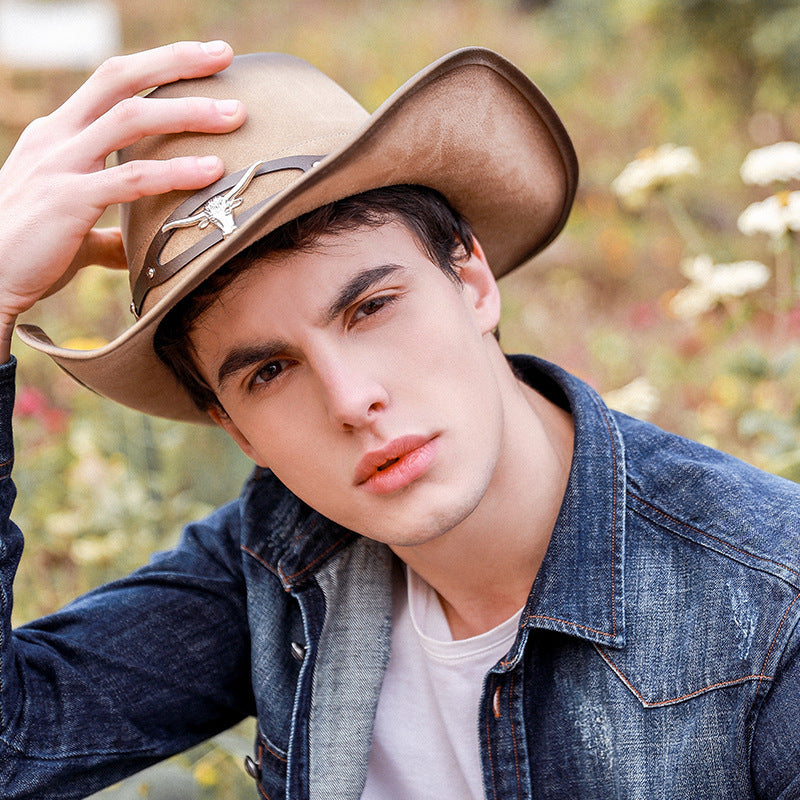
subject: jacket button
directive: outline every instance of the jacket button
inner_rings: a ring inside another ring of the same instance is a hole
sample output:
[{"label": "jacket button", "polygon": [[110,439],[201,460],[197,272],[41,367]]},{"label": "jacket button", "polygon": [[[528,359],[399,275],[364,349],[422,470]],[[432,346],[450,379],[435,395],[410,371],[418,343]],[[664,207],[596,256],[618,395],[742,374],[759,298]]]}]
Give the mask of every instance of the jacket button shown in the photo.
[{"label": "jacket button", "polygon": [[247,774],[253,779],[257,781],[260,780],[261,772],[259,767],[251,756],[247,755],[244,760],[244,768]]},{"label": "jacket button", "polygon": [[303,662],[306,652],[306,647],[298,642],[291,642],[291,651],[294,658],[299,662]]}]

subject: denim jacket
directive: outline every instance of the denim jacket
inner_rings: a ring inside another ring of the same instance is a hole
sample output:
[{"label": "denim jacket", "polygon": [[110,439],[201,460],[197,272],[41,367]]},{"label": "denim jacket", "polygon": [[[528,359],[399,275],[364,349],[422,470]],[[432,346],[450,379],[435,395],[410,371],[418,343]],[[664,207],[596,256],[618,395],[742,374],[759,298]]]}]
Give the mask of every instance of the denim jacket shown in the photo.
[{"label": "denim jacket", "polygon": [[[526,356],[512,361],[522,379],[572,412],[575,426],[575,458],[560,514],[510,652],[486,675],[477,717],[486,797],[547,800],[800,798],[800,488],[714,451],[609,410],[590,388],[553,365]],[[257,745],[249,766],[257,781],[253,797],[355,800],[363,787],[374,714],[390,646],[392,557],[387,548],[334,525],[301,503],[266,470],[256,470],[239,500],[187,528],[178,546],[127,578],[96,590],[49,617],[11,631],[12,580],[22,547],[22,535],[8,519],[14,496],[11,474],[12,364],[0,368],[0,444],[2,523],[0,530],[0,797],[56,800],[79,797],[204,739],[249,715],[257,717]]]}]

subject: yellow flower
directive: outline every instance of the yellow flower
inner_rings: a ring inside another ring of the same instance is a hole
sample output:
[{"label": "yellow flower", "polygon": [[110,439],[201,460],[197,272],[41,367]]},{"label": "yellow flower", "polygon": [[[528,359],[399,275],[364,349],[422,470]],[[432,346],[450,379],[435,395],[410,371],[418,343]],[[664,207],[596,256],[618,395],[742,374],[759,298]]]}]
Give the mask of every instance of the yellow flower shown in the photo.
[{"label": "yellow flower", "polygon": [[214,765],[201,761],[195,767],[193,771],[193,775],[197,783],[206,788],[212,787],[218,784],[220,779],[219,773]]}]

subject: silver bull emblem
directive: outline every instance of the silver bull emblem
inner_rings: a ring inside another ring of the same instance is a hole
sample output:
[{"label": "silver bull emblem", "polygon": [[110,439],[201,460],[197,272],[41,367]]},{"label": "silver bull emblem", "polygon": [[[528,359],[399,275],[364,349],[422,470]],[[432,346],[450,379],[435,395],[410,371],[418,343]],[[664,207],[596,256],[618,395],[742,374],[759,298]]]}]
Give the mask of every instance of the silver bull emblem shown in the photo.
[{"label": "silver bull emblem", "polygon": [[201,211],[191,216],[166,223],[161,230],[163,234],[177,228],[190,227],[196,225],[202,230],[213,223],[221,232],[224,239],[237,229],[233,211],[244,202],[240,196],[247,187],[258,169],[264,162],[258,161],[249,167],[240,180],[225,195],[216,195],[207,201]]}]

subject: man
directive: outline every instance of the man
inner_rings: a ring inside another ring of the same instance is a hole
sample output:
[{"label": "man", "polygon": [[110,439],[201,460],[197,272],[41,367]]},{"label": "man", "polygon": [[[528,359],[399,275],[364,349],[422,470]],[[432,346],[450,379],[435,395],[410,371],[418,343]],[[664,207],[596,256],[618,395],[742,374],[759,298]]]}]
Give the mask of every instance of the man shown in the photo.
[{"label": "man", "polygon": [[[61,110],[28,130],[0,175],[0,197],[19,212],[0,233],[0,315],[8,344],[17,315],[88,260],[120,266],[119,238],[91,229],[105,206],[120,201],[136,323],[107,347],[87,353],[66,352],[30,326],[20,333],[87,386],[145,412],[220,424],[258,465],[238,502],[187,528],[179,546],[136,573],[12,634],[9,629],[10,589],[22,535],[8,523],[2,537],[3,608],[0,774],[5,797],[77,798],[253,714],[259,723],[255,753],[246,763],[262,797],[719,798],[800,797],[798,488],[722,455],[608,410],[590,389],[558,368],[532,357],[505,358],[495,336],[500,302],[495,279],[545,246],[564,226],[577,173],[569,139],[544,98],[516,69],[494,54],[474,48],[443,58],[408,82],[371,117],[326,77],[294,58],[271,55],[232,60],[228,46],[185,43],[107,63]],[[2,368],[4,475],[9,474],[13,359]],[[170,84],[144,99],[134,93],[181,78],[202,79]],[[107,153],[120,147],[122,164],[102,170]],[[3,496],[7,514],[14,494],[6,479]]]}]

